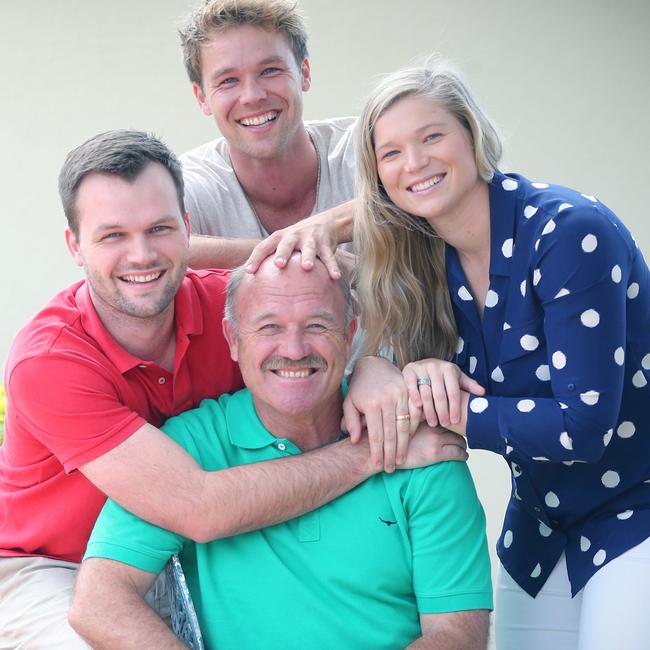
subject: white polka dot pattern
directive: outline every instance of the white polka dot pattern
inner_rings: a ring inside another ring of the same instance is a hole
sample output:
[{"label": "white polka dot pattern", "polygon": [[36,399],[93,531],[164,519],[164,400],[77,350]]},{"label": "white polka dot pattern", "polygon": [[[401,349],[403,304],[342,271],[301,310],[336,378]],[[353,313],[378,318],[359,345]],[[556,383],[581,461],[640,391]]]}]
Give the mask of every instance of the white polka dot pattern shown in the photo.
[{"label": "white polka dot pattern", "polygon": [[535,402],[530,399],[522,399],[517,404],[517,408],[520,412],[524,413],[528,413],[532,411],[535,407]]},{"label": "white polka dot pattern", "polygon": [[538,338],[532,335],[527,334],[522,336],[520,340],[521,347],[525,350],[532,351],[536,350],[539,345],[539,341]]},{"label": "white polka dot pattern", "polygon": [[583,239],[581,243],[582,250],[586,253],[591,253],[595,251],[598,245],[598,241],[595,235],[591,234],[587,234]]},{"label": "white polka dot pattern", "polygon": [[498,294],[490,288],[487,293],[485,303],[485,307],[489,308],[493,308],[498,304],[499,298]]},{"label": "white polka dot pattern", "polygon": [[603,484],[606,488],[615,488],[620,482],[620,475],[616,471],[612,470],[608,470],[602,475],[601,480]]},{"label": "white polka dot pattern", "polygon": [[560,505],[560,501],[557,495],[554,492],[550,491],[545,495],[545,501],[546,505],[550,508],[556,508]]},{"label": "white polka dot pattern", "polygon": [[580,317],[581,323],[586,327],[593,328],[597,326],[600,322],[600,315],[596,310],[592,309],[588,309],[583,312]]},{"label": "white polka dot pattern", "polygon": [[566,365],[566,355],[560,351],[555,351],[552,356],[552,361],[553,367],[559,370],[563,369]]},{"label": "white polka dot pattern", "polygon": [[471,411],[478,414],[481,413],[487,409],[489,403],[487,399],[480,397],[475,397],[470,402],[469,407]]},{"label": "white polka dot pattern", "polygon": [[[506,177],[498,172],[490,185],[490,207],[498,217],[490,222],[491,261],[482,319],[471,300],[464,301],[458,294],[460,287],[470,290],[457,255],[448,256],[448,277],[459,334],[466,342],[458,359],[463,371],[485,386],[488,396],[470,398],[468,436],[471,445],[500,452],[507,460],[513,476],[511,499],[519,505],[507,510],[500,550],[513,578],[532,595],[540,588],[556,562],[558,545],[566,543],[573,592],[577,592],[598,569],[639,537],[639,530],[648,523],[645,512],[650,501],[650,470],[642,471],[635,463],[650,456],[650,277],[627,229],[595,198],[554,185],[532,184],[516,174]],[[566,521],[581,521],[567,538]],[[594,518],[582,519],[583,512],[596,512]]]}]

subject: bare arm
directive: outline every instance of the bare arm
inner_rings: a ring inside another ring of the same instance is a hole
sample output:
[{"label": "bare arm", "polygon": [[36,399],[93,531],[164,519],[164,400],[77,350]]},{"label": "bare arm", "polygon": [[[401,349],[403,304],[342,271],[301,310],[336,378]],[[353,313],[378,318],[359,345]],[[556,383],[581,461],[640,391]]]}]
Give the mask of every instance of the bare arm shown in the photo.
[{"label": "bare arm", "polygon": [[156,575],[113,560],[92,558],[83,562],[76,582],[74,599],[69,614],[70,625],[96,650],[136,650],[149,649],[182,650],[186,647],[171,631],[165,623],[144,601],[143,596],[154,581]]},{"label": "bare arm", "polygon": [[145,424],[126,440],[113,449],[79,468],[93,484],[124,507],[145,520],[199,542],[232,535],[284,521],[316,508],[348,491],[377,471],[371,466],[367,441],[354,445],[345,440],[299,456],[229,468],[214,472],[206,472],[179,446],[165,434],[151,425]]},{"label": "bare arm", "polygon": [[238,239],[231,239],[193,234],[190,238],[190,252],[189,267],[196,269],[215,268],[228,269],[237,267],[245,262],[257,244],[260,244],[259,240]]},{"label": "bare arm", "polygon": [[420,614],[420,621],[422,636],[409,645],[408,649],[419,650],[486,650],[489,627],[489,610],[472,610],[437,614]]},{"label": "bare arm", "polygon": [[351,241],[354,208],[357,202],[352,200],[328,210],[304,219],[289,227],[276,231],[257,245],[248,260],[247,270],[252,273],[256,271],[263,260],[273,254],[277,266],[282,268],[286,265],[294,250],[301,250],[301,266],[306,270],[312,269],[316,256],[324,263],[331,277],[338,280],[340,272],[334,253],[338,244]]}]

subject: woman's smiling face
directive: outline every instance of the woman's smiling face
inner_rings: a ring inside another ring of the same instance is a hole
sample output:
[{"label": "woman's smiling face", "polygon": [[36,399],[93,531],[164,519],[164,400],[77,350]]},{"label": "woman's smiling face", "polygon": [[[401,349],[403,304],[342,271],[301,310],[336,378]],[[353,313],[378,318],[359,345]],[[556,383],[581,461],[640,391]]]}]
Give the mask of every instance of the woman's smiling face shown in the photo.
[{"label": "woman's smiling face", "polygon": [[433,100],[420,96],[410,95],[399,100],[381,115],[376,124],[374,132],[374,144],[378,175],[388,195],[397,207],[411,214],[425,218],[435,228],[437,223],[451,219],[483,182],[478,173],[471,134],[456,117]]}]

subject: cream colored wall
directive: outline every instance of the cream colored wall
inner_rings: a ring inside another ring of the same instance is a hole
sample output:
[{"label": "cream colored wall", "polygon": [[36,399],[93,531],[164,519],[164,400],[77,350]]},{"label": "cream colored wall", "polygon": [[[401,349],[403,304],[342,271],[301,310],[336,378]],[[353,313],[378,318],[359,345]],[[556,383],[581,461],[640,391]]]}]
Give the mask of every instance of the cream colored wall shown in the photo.
[{"label": "cream colored wall", "polygon": [[[494,0],[490,2],[423,0],[301,0],[310,25],[313,87],[306,97],[306,117],[315,118],[357,113],[374,76],[407,63],[414,57],[438,49],[458,62],[505,136],[504,169],[516,169],[538,180],[558,181],[599,197],[611,206],[633,230],[642,249],[650,252],[650,228],[647,213],[650,166],[646,159],[650,136],[650,42],[647,36],[650,13],[646,0],[615,2],[603,0],[548,0],[544,2]],[[55,0],[51,2],[2,2],[0,29],[0,175],[3,199],[3,232],[0,243],[3,316],[0,322],[0,363],[5,359],[11,339],[20,325],[56,291],[80,276],[66,250],[63,237],[64,222],[56,191],[57,172],[67,151],[95,133],[110,128],[132,127],[154,131],[179,153],[216,135],[213,124],[198,112],[181,64],[174,24],[194,4],[189,0]],[[487,513],[492,547],[508,490],[505,465],[500,459],[474,451],[472,466]]]}]

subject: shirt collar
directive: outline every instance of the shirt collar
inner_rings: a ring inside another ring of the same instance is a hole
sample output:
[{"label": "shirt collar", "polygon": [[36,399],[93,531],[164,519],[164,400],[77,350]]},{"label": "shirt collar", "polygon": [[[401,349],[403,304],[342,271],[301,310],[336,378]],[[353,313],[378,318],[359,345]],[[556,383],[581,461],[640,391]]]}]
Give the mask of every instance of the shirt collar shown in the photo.
[{"label": "shirt collar", "polygon": [[[104,354],[117,368],[122,374],[146,362],[130,353],[120,346],[106,329],[98,315],[89,292],[88,282],[84,281],[76,291],[76,301],[79,309],[82,327],[86,333],[96,341]],[[197,291],[189,277],[185,277],[175,297],[175,321],[177,345],[186,340],[188,336],[201,334],[203,330],[203,314]],[[186,342],[183,346],[183,352],[187,345]]]},{"label": "shirt collar", "polygon": [[514,175],[506,175],[496,170],[489,187],[490,221],[490,275],[510,276],[516,232],[517,204],[519,195],[518,188],[518,181]]},{"label": "shirt collar", "polygon": [[230,441],[235,446],[247,449],[261,449],[273,445],[278,439],[265,429],[256,413],[251,394],[248,389],[243,389],[229,397],[226,407],[226,417]]}]

